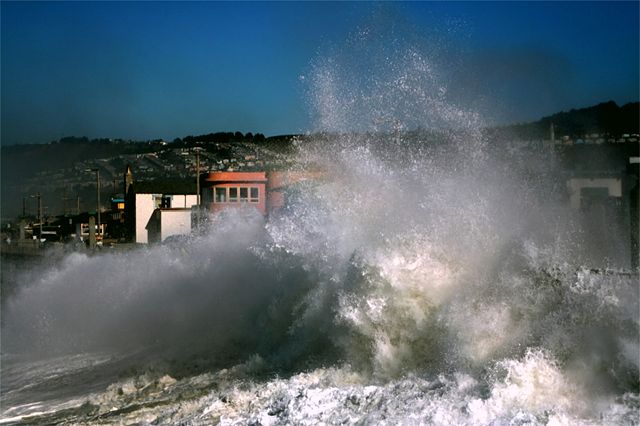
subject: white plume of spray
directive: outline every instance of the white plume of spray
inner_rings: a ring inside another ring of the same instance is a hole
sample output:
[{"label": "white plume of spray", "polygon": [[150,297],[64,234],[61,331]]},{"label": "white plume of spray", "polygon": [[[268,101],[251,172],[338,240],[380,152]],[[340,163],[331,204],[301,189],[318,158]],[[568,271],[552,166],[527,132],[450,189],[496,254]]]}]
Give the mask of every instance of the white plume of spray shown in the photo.
[{"label": "white plume of spray", "polygon": [[[331,259],[332,266],[348,264],[342,281],[338,275],[338,322],[348,326],[347,337],[340,338],[354,365],[367,365],[378,377],[393,377],[417,370],[437,371],[446,366],[484,368],[505,357],[523,357],[529,348],[544,347],[568,373],[573,362],[583,361],[600,371],[608,362],[617,377],[597,374],[595,381],[619,381],[619,374],[633,376],[635,361],[619,354],[628,352],[629,340],[638,342],[638,316],[627,309],[606,309],[593,293],[578,295],[572,291],[573,272],[589,254],[581,252],[581,238],[585,238],[560,196],[563,183],[552,152],[512,148],[505,152],[483,138],[481,115],[447,102],[447,89],[441,78],[448,64],[421,54],[414,46],[406,48],[396,39],[385,46],[372,29],[365,29],[338,53],[316,62],[310,91],[317,122],[317,132],[303,148],[301,162],[323,165],[327,178],[299,198],[300,209],[291,208],[295,233],[274,233],[284,247],[292,241],[300,254],[307,256],[310,246],[316,258]],[[591,338],[603,338],[599,328],[614,330],[621,322],[624,336],[614,339],[611,352],[585,343]],[[613,277],[617,288],[637,304],[637,291],[630,290],[633,278]],[[297,239],[308,232],[317,238],[308,246]],[[588,318],[595,306],[599,315]]]}]

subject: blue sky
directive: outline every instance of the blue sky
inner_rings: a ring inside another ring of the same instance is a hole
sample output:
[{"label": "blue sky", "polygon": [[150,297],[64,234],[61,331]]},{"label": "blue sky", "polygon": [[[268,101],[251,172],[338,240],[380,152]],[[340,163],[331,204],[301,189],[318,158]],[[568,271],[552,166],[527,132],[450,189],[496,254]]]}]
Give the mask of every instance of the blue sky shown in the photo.
[{"label": "blue sky", "polygon": [[487,117],[488,122],[505,123],[535,119],[564,109],[587,106],[611,99],[621,104],[639,99],[639,2],[507,2],[323,3],[123,2],[1,2],[1,144],[46,142],[68,135],[141,139],[168,138],[219,131],[261,132],[267,135],[303,132],[313,127],[313,113],[308,106],[308,87],[301,77],[313,71],[313,64],[324,59],[364,26],[374,31],[400,21],[403,31],[399,36],[442,45],[452,64],[449,86],[458,103],[467,102]]}]

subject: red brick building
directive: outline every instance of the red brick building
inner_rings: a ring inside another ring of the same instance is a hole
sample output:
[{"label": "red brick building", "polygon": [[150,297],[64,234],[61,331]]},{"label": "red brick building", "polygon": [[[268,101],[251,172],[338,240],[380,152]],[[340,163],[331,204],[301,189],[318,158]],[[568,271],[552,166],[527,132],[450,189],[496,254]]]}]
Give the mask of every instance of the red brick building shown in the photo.
[{"label": "red brick building", "polygon": [[210,172],[201,179],[201,202],[204,207],[210,211],[215,212],[219,211],[225,208],[249,204],[255,206],[262,214],[266,215],[267,211],[267,198],[266,189],[267,177],[265,172]]}]

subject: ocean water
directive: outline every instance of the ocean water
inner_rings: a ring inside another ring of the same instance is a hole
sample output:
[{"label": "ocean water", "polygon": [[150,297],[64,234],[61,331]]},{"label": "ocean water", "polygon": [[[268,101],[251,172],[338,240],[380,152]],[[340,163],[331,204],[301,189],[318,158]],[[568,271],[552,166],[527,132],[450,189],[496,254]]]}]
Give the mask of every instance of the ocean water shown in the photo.
[{"label": "ocean water", "polygon": [[290,187],[286,209],[266,219],[250,209],[223,212],[210,220],[206,230],[179,244],[152,246],[127,253],[74,254],[15,275],[16,290],[2,303],[1,424],[454,424],[487,425],[549,424],[554,425],[639,424],[639,293],[637,273],[617,269],[614,255],[602,259],[587,250],[590,237],[564,200],[562,174],[552,152],[497,148],[482,136],[482,115],[448,99],[445,66],[436,54],[364,29],[331,55],[317,58],[305,79],[310,107],[317,123],[308,139],[299,143],[296,165],[322,170],[325,176]]}]

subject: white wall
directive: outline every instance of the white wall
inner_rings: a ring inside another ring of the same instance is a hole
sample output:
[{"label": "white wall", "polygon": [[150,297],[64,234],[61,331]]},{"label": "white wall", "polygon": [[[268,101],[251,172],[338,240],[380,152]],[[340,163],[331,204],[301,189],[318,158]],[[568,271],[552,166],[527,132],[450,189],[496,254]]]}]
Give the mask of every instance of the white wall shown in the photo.
[{"label": "white wall", "polygon": [[135,243],[148,243],[148,236],[146,226],[155,208],[154,196],[162,196],[159,194],[135,194],[135,205],[136,218],[135,231]]},{"label": "white wall", "polygon": [[191,210],[175,209],[177,210],[169,209],[170,210],[164,209],[160,211],[161,231],[160,241],[164,241],[168,237],[172,235],[188,235],[191,231]]},{"label": "white wall", "polygon": [[192,206],[197,204],[197,195],[193,194],[194,195],[173,195],[172,201],[171,208],[191,208]]},{"label": "white wall", "polygon": [[581,188],[607,188],[609,196],[616,197],[621,197],[622,193],[621,178],[572,178],[567,181],[567,185],[570,193],[570,199],[571,207],[575,209],[579,209],[581,205]]}]

